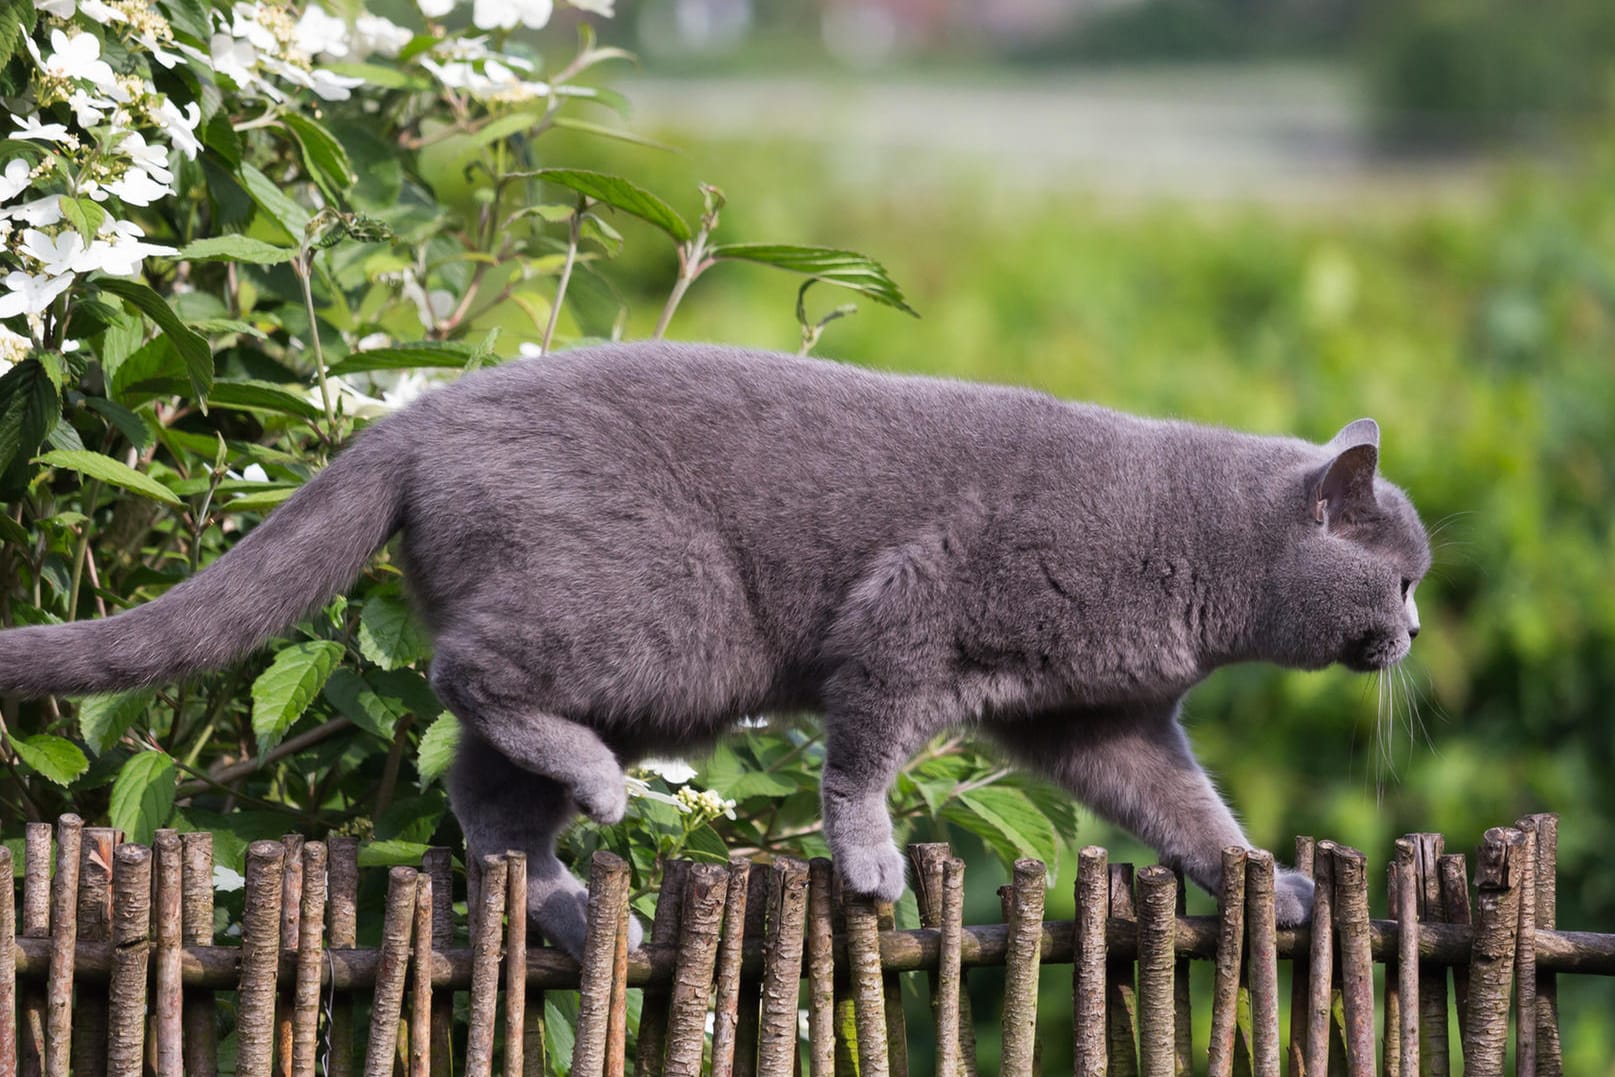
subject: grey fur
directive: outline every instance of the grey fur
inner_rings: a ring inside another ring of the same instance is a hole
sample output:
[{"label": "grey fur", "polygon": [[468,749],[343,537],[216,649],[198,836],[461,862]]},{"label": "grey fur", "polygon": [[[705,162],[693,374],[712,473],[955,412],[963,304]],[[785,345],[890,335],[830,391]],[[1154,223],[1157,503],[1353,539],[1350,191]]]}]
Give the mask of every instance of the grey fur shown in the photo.
[{"label": "grey fur", "polygon": [[[825,833],[850,888],[894,900],[905,883],[884,800],[901,763],[941,729],[970,725],[1149,843],[1203,887],[1216,889],[1222,848],[1247,839],[1193,756],[1177,717],[1185,693],[1218,666],[1259,659],[1296,667],[1382,668],[1405,656],[1416,623],[1407,591],[1429,566],[1427,537],[1407,497],[1376,475],[1378,427],[1359,419],[1327,445],[1133,417],[1017,389],[883,375],[834,363],[702,346],[654,343],[594,348],[474,373],[385,420],[210,569],[149,605],[104,621],[0,633],[0,692],[89,692],[167,680],[229,662],[344,586],[393,529],[401,529],[408,578],[436,644],[431,681],[466,733],[450,782],[455,810],[473,851],[526,850],[531,861],[531,912],[547,936],[576,953],[582,942],[582,889],[554,856],[554,838],[579,810],[608,823],[625,812],[623,765],[713,741],[743,716],[789,707],[821,710],[828,742],[822,789]],[[1280,877],[1280,921],[1305,920],[1311,884],[1291,872]]]}]

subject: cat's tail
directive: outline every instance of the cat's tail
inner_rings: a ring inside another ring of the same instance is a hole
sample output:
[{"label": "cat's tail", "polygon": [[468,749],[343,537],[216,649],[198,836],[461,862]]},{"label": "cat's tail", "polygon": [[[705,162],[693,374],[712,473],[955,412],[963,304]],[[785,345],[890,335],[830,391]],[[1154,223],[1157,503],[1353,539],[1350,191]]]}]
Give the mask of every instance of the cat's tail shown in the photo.
[{"label": "cat's tail", "polygon": [[100,693],[177,680],[231,663],[346,588],[372,555],[402,524],[409,449],[391,423],[383,421],[363,434],[352,446],[208,568],[153,601],[110,618],[0,631],[0,693],[32,697]]}]

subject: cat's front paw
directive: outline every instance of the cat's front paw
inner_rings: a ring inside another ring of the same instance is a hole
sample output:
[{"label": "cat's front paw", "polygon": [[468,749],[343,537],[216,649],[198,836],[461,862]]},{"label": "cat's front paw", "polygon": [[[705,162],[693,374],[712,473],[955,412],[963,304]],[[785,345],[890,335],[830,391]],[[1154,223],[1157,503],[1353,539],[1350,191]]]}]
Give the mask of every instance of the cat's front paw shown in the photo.
[{"label": "cat's front paw", "polygon": [[1298,871],[1280,870],[1275,879],[1275,918],[1278,927],[1296,927],[1310,922],[1314,896],[1314,881]]},{"label": "cat's front paw", "polygon": [[625,777],[619,772],[614,777],[606,776],[580,784],[573,789],[573,796],[580,810],[593,820],[604,825],[611,825],[621,821],[627,810],[627,789]]},{"label": "cat's front paw", "polygon": [[890,843],[878,846],[854,847],[837,852],[835,861],[845,887],[849,892],[872,897],[882,901],[895,902],[902,894],[906,885],[906,863],[900,851]]}]

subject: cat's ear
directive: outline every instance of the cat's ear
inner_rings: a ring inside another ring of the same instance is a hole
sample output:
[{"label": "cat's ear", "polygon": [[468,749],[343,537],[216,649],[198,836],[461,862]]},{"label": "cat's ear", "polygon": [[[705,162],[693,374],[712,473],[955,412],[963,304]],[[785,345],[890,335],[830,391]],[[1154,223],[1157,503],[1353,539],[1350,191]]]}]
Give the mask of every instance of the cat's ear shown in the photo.
[{"label": "cat's ear", "polygon": [[1374,500],[1373,484],[1378,461],[1379,427],[1373,419],[1363,418],[1348,424],[1325,447],[1335,454],[1328,463],[1314,473],[1308,485],[1315,520],[1320,524],[1349,514],[1354,507],[1373,504]]}]

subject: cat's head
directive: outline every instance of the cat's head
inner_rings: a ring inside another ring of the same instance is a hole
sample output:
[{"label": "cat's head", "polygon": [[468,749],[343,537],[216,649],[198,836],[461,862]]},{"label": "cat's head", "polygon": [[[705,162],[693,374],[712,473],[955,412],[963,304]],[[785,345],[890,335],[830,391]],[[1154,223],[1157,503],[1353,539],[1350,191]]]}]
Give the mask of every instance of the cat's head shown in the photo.
[{"label": "cat's head", "polygon": [[1351,423],[1295,470],[1283,476],[1271,504],[1281,552],[1271,565],[1264,593],[1261,627],[1263,657],[1301,668],[1319,668],[1339,662],[1357,671],[1380,670],[1405,659],[1420,628],[1415,593],[1431,562],[1428,536],[1411,502],[1402,490],[1377,475],[1379,428],[1371,418]]}]

